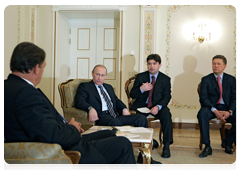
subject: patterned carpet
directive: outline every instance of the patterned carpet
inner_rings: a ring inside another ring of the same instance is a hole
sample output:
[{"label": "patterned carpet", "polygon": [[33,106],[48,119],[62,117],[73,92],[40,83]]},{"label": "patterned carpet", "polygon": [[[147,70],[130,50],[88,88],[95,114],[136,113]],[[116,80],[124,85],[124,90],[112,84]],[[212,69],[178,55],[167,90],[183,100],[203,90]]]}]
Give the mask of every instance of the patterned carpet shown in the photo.
[{"label": "patterned carpet", "polygon": [[[160,156],[162,152],[162,149],[160,148],[154,149],[152,152],[152,157],[154,160],[162,162],[164,164],[231,164],[235,162],[236,158],[236,152],[233,153],[233,155],[227,154],[225,153],[223,148],[221,149],[213,149],[213,154],[205,158],[199,158],[198,155],[202,152],[198,149],[200,148],[185,147],[179,146],[172,146],[170,147],[171,153],[171,157],[169,158],[163,158]],[[139,155],[137,154],[139,153],[135,152],[135,156]]]}]

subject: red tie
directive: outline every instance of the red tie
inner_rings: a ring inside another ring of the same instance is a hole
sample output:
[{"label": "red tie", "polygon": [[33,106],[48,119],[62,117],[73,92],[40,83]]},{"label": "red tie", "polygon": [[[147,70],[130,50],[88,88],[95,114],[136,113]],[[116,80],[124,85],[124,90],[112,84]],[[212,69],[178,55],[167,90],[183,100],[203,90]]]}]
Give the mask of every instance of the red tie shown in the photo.
[{"label": "red tie", "polygon": [[156,77],[152,76],[152,82],[151,83],[153,87],[150,91],[149,93],[148,104],[148,108],[151,108],[153,106],[152,101],[152,96],[155,83],[155,78]]},{"label": "red tie", "polygon": [[221,101],[222,95],[222,85],[220,81],[220,78],[222,77],[217,77],[219,89],[220,91],[220,97],[217,103],[218,105]]}]

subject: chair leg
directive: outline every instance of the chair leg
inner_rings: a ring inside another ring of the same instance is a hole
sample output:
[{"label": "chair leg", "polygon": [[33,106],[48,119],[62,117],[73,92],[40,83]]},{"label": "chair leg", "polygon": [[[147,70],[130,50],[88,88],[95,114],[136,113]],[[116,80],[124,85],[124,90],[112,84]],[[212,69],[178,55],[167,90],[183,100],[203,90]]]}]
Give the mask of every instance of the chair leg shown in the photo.
[{"label": "chair leg", "polygon": [[159,135],[160,147],[162,147],[163,143],[162,136],[162,132],[163,134],[161,123],[160,125],[161,127],[160,128]]},{"label": "chair leg", "polygon": [[199,149],[202,150],[202,135],[200,130],[200,140]]},{"label": "chair leg", "polygon": [[222,140],[225,139],[225,124],[226,123],[222,124],[221,129],[221,134]]}]

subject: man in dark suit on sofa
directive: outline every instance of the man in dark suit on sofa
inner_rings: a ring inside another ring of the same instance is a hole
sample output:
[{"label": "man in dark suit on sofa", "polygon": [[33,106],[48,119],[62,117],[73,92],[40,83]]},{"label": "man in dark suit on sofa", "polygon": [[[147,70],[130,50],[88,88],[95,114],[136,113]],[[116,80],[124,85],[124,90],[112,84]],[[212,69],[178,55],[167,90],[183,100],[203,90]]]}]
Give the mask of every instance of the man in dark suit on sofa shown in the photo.
[{"label": "man in dark suit on sofa", "polygon": [[212,154],[212,149],[210,145],[209,128],[209,120],[217,117],[222,120],[228,122],[232,124],[232,126],[225,138],[222,144],[225,148],[225,152],[229,154],[233,154],[231,147],[234,141],[236,144],[236,78],[224,72],[227,62],[226,58],[222,55],[215,55],[212,60],[212,67],[213,73],[210,74],[202,78],[201,83],[199,96],[200,98],[201,108],[199,111],[197,116],[202,136],[202,141],[205,146],[204,150],[200,153],[199,157],[202,158]]},{"label": "man in dark suit on sofa", "polygon": [[[85,82],[80,84],[77,90],[76,98],[75,103],[75,107],[82,110],[87,111],[89,116],[89,121],[96,124],[96,125],[115,126],[131,125],[137,127],[144,127],[148,128],[148,122],[145,116],[138,114],[130,115],[130,114],[125,104],[115,95],[113,87],[111,85],[104,83],[104,81],[107,75],[107,70],[105,66],[101,65],[96,65],[92,71],[92,75],[93,79],[89,82]],[[140,153],[138,157],[137,163],[142,163],[142,157]],[[159,164],[160,162],[151,159],[151,164]],[[156,140],[153,140],[153,147],[157,147],[158,144]]]},{"label": "man in dark suit on sofa", "polygon": [[157,54],[150,54],[147,58],[147,63],[148,71],[143,72],[138,74],[136,78],[132,89],[130,93],[131,98],[136,99],[133,104],[132,109],[137,111],[137,114],[140,113],[136,108],[147,107],[151,110],[149,114],[143,114],[147,116],[151,113],[152,115],[160,120],[163,131],[163,141],[164,145],[162,155],[160,155],[164,158],[170,158],[170,152],[169,145],[173,143],[173,131],[171,115],[169,108],[167,106],[171,98],[171,89],[170,78],[159,71],[161,64],[161,57]]},{"label": "man in dark suit on sofa", "polygon": [[35,86],[40,83],[46,62],[45,59],[45,51],[34,44],[28,42],[24,42],[17,45],[14,50],[11,58],[10,65],[12,72],[4,82],[4,135],[6,142],[32,142],[59,143],[64,150],[76,150],[82,153],[79,163],[86,164],[110,164],[114,163],[127,164],[131,164],[136,163],[131,142],[126,137],[116,137],[115,133],[109,130],[97,132],[85,135],[80,134],[84,131],[81,127],[81,123],[77,122],[73,118],[68,122],[60,115],[46,96],[42,93],[40,89],[36,89]]}]

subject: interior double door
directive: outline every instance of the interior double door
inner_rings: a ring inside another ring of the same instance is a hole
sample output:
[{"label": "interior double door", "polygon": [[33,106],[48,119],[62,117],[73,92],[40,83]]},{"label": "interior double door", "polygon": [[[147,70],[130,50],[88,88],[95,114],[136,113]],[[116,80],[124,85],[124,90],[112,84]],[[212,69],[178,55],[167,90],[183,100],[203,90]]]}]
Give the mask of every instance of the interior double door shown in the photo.
[{"label": "interior double door", "polygon": [[111,19],[82,19],[78,20],[70,20],[70,31],[71,29],[70,39],[71,43],[70,48],[70,61],[71,65],[76,65],[76,78],[83,79],[92,79],[92,70],[95,65],[100,64],[104,65],[107,69],[108,72],[105,81],[105,83],[111,84],[113,87],[117,96],[119,96],[120,92],[120,83],[119,78],[120,80],[119,61],[119,20]]}]

